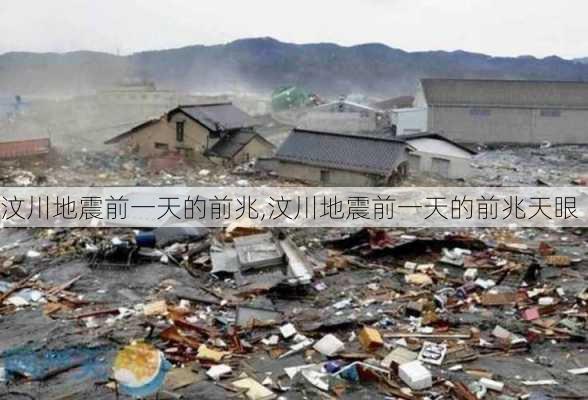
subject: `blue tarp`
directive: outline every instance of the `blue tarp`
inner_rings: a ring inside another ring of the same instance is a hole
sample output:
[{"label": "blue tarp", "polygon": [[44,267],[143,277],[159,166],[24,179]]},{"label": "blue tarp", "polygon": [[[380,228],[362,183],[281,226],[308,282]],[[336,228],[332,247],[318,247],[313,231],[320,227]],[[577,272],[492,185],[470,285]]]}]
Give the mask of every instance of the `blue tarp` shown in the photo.
[{"label": "blue tarp", "polygon": [[42,380],[75,367],[81,367],[82,374],[89,373],[93,375],[103,370],[108,376],[108,366],[104,365],[104,355],[108,352],[110,348],[106,346],[91,348],[74,347],[57,350],[32,350],[29,348],[22,348],[6,351],[0,355],[3,362],[6,373],[7,379],[12,379],[17,376],[23,376],[33,380]]}]

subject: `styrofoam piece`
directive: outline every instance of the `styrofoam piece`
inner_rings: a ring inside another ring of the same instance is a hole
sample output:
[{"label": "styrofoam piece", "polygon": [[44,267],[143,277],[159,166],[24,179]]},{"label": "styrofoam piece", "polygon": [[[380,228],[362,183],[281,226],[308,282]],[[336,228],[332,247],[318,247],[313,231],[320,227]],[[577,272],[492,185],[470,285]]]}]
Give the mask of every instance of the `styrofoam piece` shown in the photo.
[{"label": "styrofoam piece", "polygon": [[297,334],[297,331],[293,324],[289,323],[287,323],[279,328],[282,335],[285,339],[289,339]]},{"label": "styrofoam piece", "polygon": [[315,343],[313,347],[315,350],[326,356],[333,356],[344,348],[344,343],[335,336],[331,334],[328,334],[322,338],[322,339]]},{"label": "styrofoam piece", "polygon": [[505,383],[486,378],[481,378],[480,380],[480,384],[481,384],[487,388],[487,389],[495,391],[500,392],[504,389],[504,384]]},{"label": "styrofoam piece", "polygon": [[473,281],[477,278],[478,274],[478,270],[475,268],[468,268],[464,273],[464,280],[469,281]]},{"label": "styrofoam piece", "polygon": [[206,373],[207,376],[214,380],[218,380],[219,378],[232,372],[232,368],[229,365],[221,364],[220,365],[216,365],[211,367]]},{"label": "styrofoam piece", "polygon": [[415,360],[401,365],[398,370],[400,379],[412,389],[415,390],[422,390],[428,388],[432,386],[432,376],[429,370],[419,361]]}]

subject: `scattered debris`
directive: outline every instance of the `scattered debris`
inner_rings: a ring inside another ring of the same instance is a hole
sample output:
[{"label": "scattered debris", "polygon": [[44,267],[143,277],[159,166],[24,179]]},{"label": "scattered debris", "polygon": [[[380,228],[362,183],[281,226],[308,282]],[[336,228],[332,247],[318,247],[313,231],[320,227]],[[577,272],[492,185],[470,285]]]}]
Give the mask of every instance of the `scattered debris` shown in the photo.
[{"label": "scattered debris", "polygon": [[447,352],[447,346],[444,344],[438,344],[430,342],[425,341],[422,346],[422,348],[418,358],[419,361],[440,366],[443,362],[444,359]]},{"label": "scattered debris", "polygon": [[[386,396],[411,400],[420,397],[452,396],[462,400],[508,396],[524,398],[538,388],[559,390],[564,382],[577,390],[583,383],[565,381],[565,376],[587,375],[584,352],[578,351],[587,339],[585,307],[588,301],[582,231],[472,230],[459,235],[431,230],[351,230],[344,235],[337,230],[255,229],[246,225],[204,232],[196,230],[129,230],[40,229],[23,232],[0,230],[4,245],[0,253],[0,315],[18,334],[3,334],[3,341],[15,349],[25,335],[38,347],[23,353],[5,351],[0,358],[6,381],[18,386],[28,382],[51,381],[57,375],[66,380],[79,371],[92,370],[93,382],[108,382],[114,352],[128,343],[151,342],[142,357],[155,363],[144,370],[154,372],[142,381],[131,369],[120,368],[112,388],[128,394],[129,382],[141,382],[140,388],[173,398],[197,396],[205,385],[253,400],[295,396],[309,390],[328,396],[347,396],[360,387],[368,392],[377,387]],[[32,370],[32,363],[43,367],[45,357],[61,364]],[[85,350],[101,349],[107,347],[86,357]],[[55,258],[60,268],[45,264]],[[567,254],[570,262],[554,258]],[[75,263],[86,258],[91,263]]]},{"label": "scattered debris", "polygon": [[224,364],[219,364],[221,365],[216,365],[209,368],[207,372],[206,371],[207,376],[214,380],[219,380],[220,378],[229,374],[232,372],[232,368],[228,365]]},{"label": "scattered debris", "polygon": [[341,351],[345,347],[344,343],[340,341],[337,337],[331,334],[328,334],[314,344],[313,348],[320,353],[326,356],[331,357]]},{"label": "scattered debris", "polygon": [[504,388],[504,384],[505,383],[486,378],[481,378],[480,380],[480,384],[487,388],[487,389],[499,392],[502,392]]},{"label": "scattered debris", "polygon": [[273,399],[277,397],[275,393],[268,389],[264,386],[253,379],[248,377],[232,382],[232,386],[238,389],[246,389],[245,396],[250,400],[269,400]]},{"label": "scattered debris", "polygon": [[400,365],[398,371],[399,378],[413,390],[422,390],[428,388],[432,386],[432,376],[428,369],[422,365],[420,361],[416,360]]},{"label": "scattered debris", "polygon": [[378,349],[384,345],[383,340],[378,330],[368,327],[363,327],[358,336],[358,339],[360,343],[365,350],[370,352]]}]

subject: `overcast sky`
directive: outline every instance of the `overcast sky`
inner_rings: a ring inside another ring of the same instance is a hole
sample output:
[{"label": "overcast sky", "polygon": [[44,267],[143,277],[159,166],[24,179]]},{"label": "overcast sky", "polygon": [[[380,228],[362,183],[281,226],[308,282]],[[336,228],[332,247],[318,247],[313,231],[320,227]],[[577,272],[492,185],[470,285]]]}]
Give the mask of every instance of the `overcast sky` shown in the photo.
[{"label": "overcast sky", "polygon": [[567,58],[588,56],[588,25],[587,20],[588,0],[431,0],[59,0],[0,0],[0,53],[12,51],[62,52],[83,49],[125,54],[145,50],[181,47],[194,44],[221,44],[240,38],[267,36],[293,43],[333,42],[343,45],[378,42],[409,51],[428,50],[462,50],[505,56],[529,54],[541,57],[555,54]]}]

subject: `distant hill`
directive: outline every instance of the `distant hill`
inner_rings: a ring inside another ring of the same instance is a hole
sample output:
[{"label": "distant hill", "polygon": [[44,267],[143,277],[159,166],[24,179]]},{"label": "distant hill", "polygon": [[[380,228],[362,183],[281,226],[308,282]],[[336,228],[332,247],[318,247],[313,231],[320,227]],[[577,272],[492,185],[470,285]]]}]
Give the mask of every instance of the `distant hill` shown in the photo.
[{"label": "distant hill", "polygon": [[585,58],[580,58],[574,59],[574,61],[585,64],[588,64],[588,57],[583,57]]},{"label": "distant hill", "polygon": [[369,44],[347,47],[326,43],[300,45],[285,43],[269,38],[241,39],[224,45],[204,46],[200,45],[168,50],[142,52],[127,56],[90,52],[76,52],[63,54],[9,53],[0,56],[0,95],[61,95],[84,94],[110,86],[129,78],[153,80],[159,87],[189,92],[251,91],[268,93],[278,86],[286,84],[300,85],[323,96],[353,93],[390,97],[412,92],[419,78],[432,77],[561,80],[588,80],[588,65],[554,56],[541,59],[525,56],[515,58],[497,57],[461,51],[449,52],[438,51],[418,52],[407,52],[380,44]]}]

